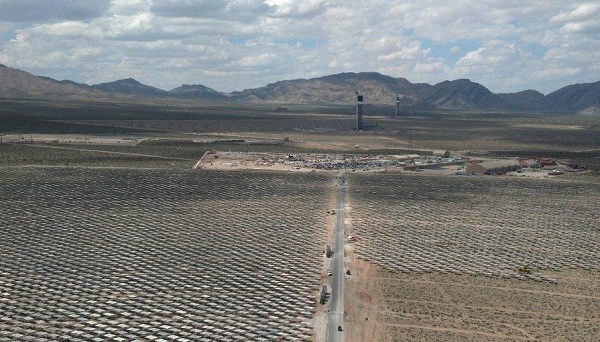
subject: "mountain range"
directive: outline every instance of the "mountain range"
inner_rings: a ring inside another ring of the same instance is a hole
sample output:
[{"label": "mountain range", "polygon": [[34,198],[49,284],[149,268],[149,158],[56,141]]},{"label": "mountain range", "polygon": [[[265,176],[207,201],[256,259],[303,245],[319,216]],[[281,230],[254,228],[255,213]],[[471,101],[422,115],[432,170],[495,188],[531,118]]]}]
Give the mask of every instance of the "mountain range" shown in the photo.
[{"label": "mountain range", "polygon": [[465,79],[445,81],[432,85],[424,83],[412,83],[404,78],[396,78],[373,72],[343,73],[316,78],[279,81],[262,87],[227,93],[220,92],[202,85],[184,85],[168,91],[143,84],[131,78],[93,85],[82,84],[67,80],[59,81],[48,77],[38,76],[0,64],[0,97],[24,97],[57,96],[87,98],[95,98],[117,96],[130,96],[160,98],[180,98],[201,100],[288,104],[354,104],[356,91],[365,96],[365,103],[393,105],[398,97],[401,106],[419,109],[467,109],[565,112],[586,113],[600,113],[600,82],[569,85],[545,96],[541,93],[534,90],[527,90],[515,93],[493,93],[481,84]]}]

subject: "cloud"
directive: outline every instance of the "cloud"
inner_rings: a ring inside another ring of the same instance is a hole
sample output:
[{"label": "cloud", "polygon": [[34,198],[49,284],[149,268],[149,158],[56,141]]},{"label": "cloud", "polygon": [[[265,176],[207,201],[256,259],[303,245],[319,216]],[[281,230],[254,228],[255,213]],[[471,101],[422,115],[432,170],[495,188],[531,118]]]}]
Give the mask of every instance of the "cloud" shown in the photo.
[{"label": "cloud", "polygon": [[147,12],[149,11],[152,4],[151,0],[112,0],[109,10],[110,14],[111,13],[122,15],[129,15]]},{"label": "cloud", "polygon": [[40,37],[45,36],[51,39],[79,39],[87,39],[88,41],[123,40],[133,41],[142,40],[153,40],[160,39],[163,34],[156,24],[153,17],[148,13],[141,13],[137,14],[124,16],[113,16],[94,20],[90,22],[74,21],[65,21],[57,23],[45,24],[37,25],[27,30],[17,30],[18,34],[27,32],[30,36]]},{"label": "cloud", "polygon": [[569,21],[579,21],[584,20],[597,19],[597,17],[600,13],[600,4],[594,3],[584,3],[582,4],[573,6],[570,10],[562,12],[552,17],[551,20],[560,22]]},{"label": "cloud", "polygon": [[262,15],[272,13],[272,7],[268,5],[262,0],[154,0],[150,7],[150,11],[157,16],[172,18],[201,18],[210,19],[216,21],[230,21],[251,22],[256,20]]},{"label": "cloud", "polygon": [[278,62],[278,56],[273,53],[265,53],[257,55],[248,55],[236,60],[232,61],[229,65],[234,66],[240,66],[245,68],[254,67],[258,67],[271,66]]},{"label": "cloud", "polygon": [[209,18],[216,13],[224,12],[227,7],[228,3],[226,0],[157,0],[152,3],[151,10],[155,14],[168,17],[207,17]]},{"label": "cloud", "polygon": [[0,21],[7,22],[35,22],[46,21],[69,20],[82,20],[97,17],[103,14],[108,8],[110,4],[110,0],[96,0],[92,1],[82,0],[46,0],[42,1],[34,0],[0,0]]},{"label": "cloud", "polygon": [[267,0],[266,3],[271,6],[275,7],[274,15],[282,17],[309,17],[321,14],[325,11],[326,7],[326,0],[306,0],[302,1],[292,0]]},{"label": "cloud", "polygon": [[559,68],[546,68],[542,70],[536,71],[533,72],[533,76],[539,79],[549,79],[557,77],[574,76],[581,72],[581,68],[564,67]]},{"label": "cloud", "polygon": [[585,3],[573,7],[570,11],[566,11],[552,17],[551,21],[563,24],[561,31],[564,33],[587,33],[591,34],[596,33],[600,33],[600,22],[598,18],[600,15],[600,4]]},{"label": "cloud", "polygon": [[439,60],[431,59],[426,59],[428,60],[421,61],[416,64],[414,68],[414,72],[418,74],[422,74],[443,73],[447,73],[448,67],[443,61]]},{"label": "cloud", "polygon": [[430,51],[422,49],[421,44],[417,42],[413,42],[409,46],[405,46],[401,47],[396,51],[393,52],[386,55],[381,55],[377,57],[378,60],[383,61],[390,61],[417,60],[428,55]]},{"label": "cloud", "polygon": [[182,83],[200,83],[225,91],[256,87],[282,79],[305,78],[349,71],[375,71],[416,82],[437,83],[446,79],[469,78],[495,91],[516,91],[530,88],[548,92],[570,83],[597,81],[600,77],[600,5],[587,1],[506,0],[502,1],[458,0],[451,3],[443,0],[404,2],[389,0],[350,2],[342,0],[162,0],[62,1],[0,0],[0,34],[0,63],[60,79],[70,77],[89,83],[132,77],[164,89],[174,88]]},{"label": "cloud", "polygon": [[[500,41],[491,41],[476,49],[468,52],[451,67],[449,74],[454,78],[468,78],[476,81],[488,87],[493,91],[511,92],[529,88],[526,84],[533,77],[532,73],[539,68],[539,64],[530,52],[514,44],[510,44]],[[503,79],[504,84],[500,87],[494,84],[496,79]]]}]

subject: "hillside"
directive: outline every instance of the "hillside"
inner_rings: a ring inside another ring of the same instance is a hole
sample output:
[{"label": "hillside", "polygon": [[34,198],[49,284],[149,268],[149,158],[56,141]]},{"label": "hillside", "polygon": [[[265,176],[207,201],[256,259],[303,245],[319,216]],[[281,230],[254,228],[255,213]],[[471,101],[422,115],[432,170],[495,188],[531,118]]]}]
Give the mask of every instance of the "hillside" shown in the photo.
[{"label": "hillside", "polygon": [[225,101],[230,100],[230,97],[215,90],[207,87],[203,85],[189,85],[185,84],[177,88],[170,90],[169,93],[172,96],[193,99],[200,99],[220,101]]},{"label": "hillside", "polygon": [[0,64],[0,97],[25,97],[60,96],[97,98],[103,96],[123,95],[162,98],[180,98],[200,100],[284,104],[337,104],[352,105],[355,101],[355,92],[360,92],[365,98],[366,104],[387,105],[394,105],[398,95],[402,106],[417,109],[469,109],[595,113],[600,112],[600,82],[570,85],[560,89],[546,96],[534,90],[527,90],[515,93],[494,94],[483,85],[466,79],[445,81],[432,85],[420,83],[412,83],[404,78],[396,78],[373,72],[343,73],[316,78],[279,81],[262,87],[227,93],[223,93],[199,84],[191,85],[185,84],[177,88],[167,91],[140,83],[134,79],[130,78],[90,86],[67,80],[59,81],[46,77],[35,76],[24,71],[7,67]]},{"label": "hillside", "polygon": [[355,92],[357,91],[366,96],[366,100],[370,103],[378,104],[395,103],[396,95],[400,95],[402,104],[407,106],[414,105],[419,96],[430,86],[423,84],[413,84],[402,78],[395,78],[372,72],[364,72],[362,73],[344,73],[306,80],[304,79],[277,82],[264,87],[246,90],[232,93],[232,97],[239,101],[287,103],[347,104],[355,102]]},{"label": "hillside", "polygon": [[532,90],[525,90],[517,93],[497,94],[497,95],[501,101],[503,108],[511,110],[533,110],[542,108],[544,100],[544,95],[538,91]]},{"label": "hillside", "polygon": [[163,97],[169,96],[169,93],[163,90],[153,87],[145,85],[132,78],[125,79],[119,80],[113,82],[103,83],[90,86],[94,89],[110,93],[125,94],[144,96]]},{"label": "hillside", "polygon": [[428,89],[418,100],[416,104],[418,107],[451,109],[472,108],[501,108],[501,99],[486,88],[479,84],[466,79],[452,81],[446,81],[439,83]]},{"label": "hillside", "polygon": [[27,72],[16,69],[10,68],[0,64],[0,96],[5,97],[25,97],[48,96],[78,97],[97,96],[98,92],[92,89],[81,86],[74,82],[68,81],[58,81],[50,78],[35,76]]},{"label": "hillside", "polygon": [[546,96],[543,104],[545,110],[559,110],[564,111],[575,110],[579,112],[600,112],[600,80],[599,82],[589,83],[570,85],[562,88]]}]

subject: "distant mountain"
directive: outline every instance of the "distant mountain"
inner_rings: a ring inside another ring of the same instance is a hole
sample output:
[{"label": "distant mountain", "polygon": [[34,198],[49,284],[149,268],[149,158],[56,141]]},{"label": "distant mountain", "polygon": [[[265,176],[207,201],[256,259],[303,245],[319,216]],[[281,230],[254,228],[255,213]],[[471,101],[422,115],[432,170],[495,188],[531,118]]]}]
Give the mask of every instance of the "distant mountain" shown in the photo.
[{"label": "distant mountain", "polygon": [[410,82],[404,78],[395,78],[373,72],[343,73],[308,79],[285,80],[269,84],[263,87],[229,93],[222,93],[202,85],[183,85],[177,88],[167,91],[143,84],[131,78],[89,86],[66,80],[60,81],[47,77],[35,76],[26,72],[0,64],[0,97],[31,97],[58,96],[96,99],[103,96],[109,97],[121,94],[132,96],[139,96],[165,98],[181,98],[203,100],[286,104],[342,104],[346,105],[355,103],[355,91],[365,96],[365,103],[394,105],[398,96],[402,106],[417,109],[469,109],[547,111],[564,112],[600,113],[600,82],[570,85],[556,91],[546,96],[534,90],[527,90],[515,93],[495,94],[480,84],[466,79],[444,81],[434,85]]},{"label": "distant mountain", "polygon": [[545,96],[543,106],[547,110],[573,111],[582,112],[600,112],[600,80],[599,82],[569,85]]},{"label": "distant mountain", "polygon": [[517,110],[533,110],[537,109],[542,108],[544,99],[544,95],[538,91],[532,90],[525,90],[517,93],[497,94],[497,98],[498,96],[502,102],[502,107],[506,109]]},{"label": "distant mountain", "polygon": [[394,104],[398,95],[402,106],[409,106],[421,108],[482,108],[499,107],[503,100],[481,85],[467,80],[445,81],[432,86],[428,84],[414,84],[403,78],[395,78],[372,72],[362,72],[360,73],[344,73],[306,80],[304,79],[276,82],[261,88],[251,89],[232,93],[232,98],[240,101],[286,103],[322,103],[347,104],[355,102],[355,91],[359,92],[365,96],[365,102],[373,104]]},{"label": "distant mountain", "polygon": [[239,101],[285,103],[328,103],[343,104],[354,103],[356,90],[365,96],[365,101],[372,104],[391,104],[396,102],[397,95],[402,106],[410,106],[422,108],[495,108],[500,106],[502,100],[481,85],[467,80],[445,81],[432,86],[428,84],[414,84],[403,78],[395,78],[372,72],[363,72],[359,73],[344,73],[306,80],[304,79],[276,82],[261,88],[251,89],[232,93],[232,97]]},{"label": "distant mountain", "polygon": [[69,80],[62,80],[60,81],[49,77],[41,76],[36,76],[41,79],[49,81],[57,84],[66,85],[70,85],[78,87],[83,89],[87,89],[89,90],[94,89],[87,84],[83,84],[79,83]]},{"label": "distant mountain", "polygon": [[110,93],[124,94],[145,96],[156,97],[165,97],[170,96],[168,92],[151,86],[145,85],[132,78],[126,78],[128,79],[123,79],[112,82],[98,84],[90,86],[94,89],[99,90]]},{"label": "distant mountain", "polygon": [[221,101],[225,101],[230,100],[230,97],[213,89],[207,87],[203,85],[189,85],[185,84],[169,91],[169,94],[173,96],[192,99],[199,99]]},{"label": "distant mountain", "polygon": [[57,81],[51,78],[35,76],[27,72],[7,67],[4,65],[0,65],[0,96],[5,97],[28,97],[51,96],[76,97],[98,96],[98,92],[94,90],[82,86],[74,82],[68,81]]},{"label": "distant mountain", "polygon": [[483,86],[466,79],[460,79],[458,80],[441,82],[428,89],[418,100],[415,104],[419,107],[451,109],[490,108],[495,108],[500,107],[501,102],[500,98]]},{"label": "distant mountain", "polygon": [[232,93],[232,98],[240,101],[286,103],[348,104],[355,102],[355,92],[357,91],[365,95],[369,103],[395,103],[396,95],[400,95],[402,105],[412,105],[424,90],[432,86],[424,84],[413,84],[402,78],[395,78],[372,72],[364,72],[362,73],[344,73],[306,80],[302,79],[276,82],[260,88],[250,89]]},{"label": "distant mountain", "polygon": [[394,104],[398,94],[401,105],[415,108],[440,109],[467,109],[549,111],[578,112],[600,112],[600,82],[568,86],[546,96],[534,90],[527,90],[515,93],[494,94],[481,84],[465,79],[441,82],[435,85],[423,84],[414,84],[403,78],[395,78],[371,72],[344,73],[306,80],[302,79],[276,82],[263,87],[231,93],[231,98],[238,101],[311,104],[352,104],[355,100],[354,92],[358,91],[365,96],[365,102],[373,104]]}]

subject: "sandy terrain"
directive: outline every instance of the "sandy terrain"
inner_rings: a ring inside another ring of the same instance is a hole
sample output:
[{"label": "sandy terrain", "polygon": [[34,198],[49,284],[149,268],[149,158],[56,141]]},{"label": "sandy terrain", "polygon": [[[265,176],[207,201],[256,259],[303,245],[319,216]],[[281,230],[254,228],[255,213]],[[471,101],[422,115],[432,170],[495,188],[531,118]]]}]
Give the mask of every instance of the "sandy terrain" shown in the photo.
[{"label": "sandy terrain", "polygon": [[352,244],[347,244],[347,251],[355,274],[347,280],[346,291],[346,331],[347,341],[531,341],[597,341],[600,337],[600,272],[571,269],[558,272],[545,272],[548,276],[557,280],[558,284],[491,277],[433,273],[406,273],[390,272],[357,257]]},{"label": "sandy terrain", "polygon": [[47,143],[64,144],[82,144],[105,145],[111,145],[134,146],[138,145],[143,139],[124,136],[98,136],[78,134],[11,134],[2,136],[2,141],[5,142]]},{"label": "sandy terrain", "polygon": [[316,148],[334,150],[347,150],[359,145],[361,150],[367,151],[373,149],[403,149],[408,148],[409,143],[397,138],[384,135],[376,135],[365,133],[331,132],[324,133],[322,132],[303,131],[298,132],[275,133],[269,132],[242,132],[238,133],[228,132],[227,134],[219,133],[206,134],[208,133],[194,135],[204,139],[244,139],[248,141],[284,141],[284,139],[289,139],[288,145],[299,147]]},{"label": "sandy terrain", "polygon": [[381,331],[377,318],[377,314],[380,307],[383,307],[382,297],[377,278],[377,268],[370,263],[360,259],[355,258],[352,247],[348,246],[347,251],[350,258],[350,264],[354,270],[353,275],[347,278],[346,287],[346,299],[345,299],[347,315],[345,320],[346,336],[347,341],[376,341],[380,339]]},{"label": "sandy terrain", "polygon": [[600,273],[572,269],[551,275],[559,280],[559,285],[477,276],[442,274],[400,274],[378,270],[364,261],[358,261],[359,273],[357,281],[349,282],[347,302],[351,303],[347,327],[349,341],[524,341],[597,341],[600,336]]},{"label": "sandy terrain", "polygon": [[271,155],[275,156],[275,154],[252,154],[232,152],[220,152],[212,154],[208,151],[194,167],[194,169],[217,170],[259,170],[286,171],[306,172],[315,171],[315,169],[304,168],[290,163],[276,162],[266,162],[262,160],[263,156]]}]

